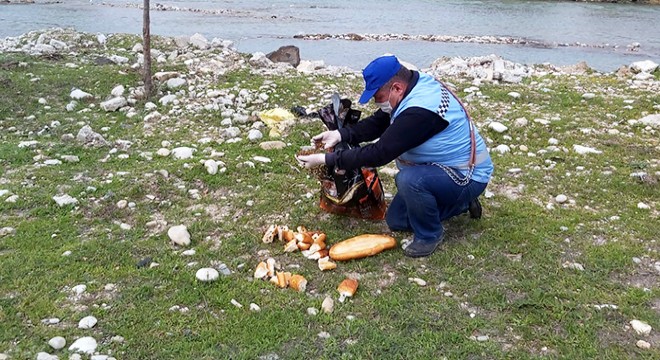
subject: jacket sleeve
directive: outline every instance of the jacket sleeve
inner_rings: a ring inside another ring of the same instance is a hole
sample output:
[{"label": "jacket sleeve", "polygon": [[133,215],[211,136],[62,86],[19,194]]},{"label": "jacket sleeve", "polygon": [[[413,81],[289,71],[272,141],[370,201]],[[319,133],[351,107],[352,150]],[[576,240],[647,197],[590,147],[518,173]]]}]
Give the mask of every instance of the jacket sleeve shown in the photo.
[{"label": "jacket sleeve", "polygon": [[349,128],[345,128],[339,129],[343,141],[353,145],[357,145],[363,142],[367,142],[372,141],[380,137],[390,124],[390,115],[379,110],[370,116],[360,121],[356,124]]},{"label": "jacket sleeve", "polygon": [[349,170],[363,166],[376,167],[387,164],[405,152],[422,144],[433,136],[446,128],[449,123],[438,114],[420,107],[412,107],[402,112],[393,123],[386,128],[381,135],[379,141],[360,147],[326,154],[326,165],[340,169]]}]

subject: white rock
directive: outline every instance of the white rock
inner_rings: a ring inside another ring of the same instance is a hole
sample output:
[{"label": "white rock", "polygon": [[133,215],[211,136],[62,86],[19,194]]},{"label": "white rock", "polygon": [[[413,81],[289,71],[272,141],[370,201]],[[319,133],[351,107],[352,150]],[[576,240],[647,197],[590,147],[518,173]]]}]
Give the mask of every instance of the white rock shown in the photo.
[{"label": "white rock", "polygon": [[583,99],[591,99],[595,98],[595,94],[591,93],[584,93],[582,96]]},{"label": "white rock", "polygon": [[641,123],[647,126],[650,126],[654,128],[660,128],[660,114],[652,114],[638,120]]},{"label": "white rock", "polygon": [[63,155],[61,156],[62,160],[63,160],[70,163],[76,163],[80,161],[79,157],[75,155]]},{"label": "white rock", "polygon": [[56,202],[58,206],[62,207],[67,205],[76,204],[78,203],[78,199],[74,198],[67,194],[62,194],[64,195],[57,196],[53,196],[52,199]]},{"label": "white rock", "polygon": [[62,161],[57,159],[49,159],[43,162],[45,163],[43,164],[48,165],[61,165],[62,163]]},{"label": "white rock", "polygon": [[23,141],[19,142],[18,147],[19,148],[32,148],[36,146],[40,142],[33,140],[29,140],[31,141]]},{"label": "white rock", "polygon": [[90,329],[94,327],[97,323],[97,319],[93,316],[88,316],[83,318],[79,321],[78,328],[83,329]]},{"label": "white rock", "polygon": [[129,59],[126,57],[118,55],[114,55],[114,54],[110,56],[107,58],[116,64],[125,64],[129,62]]},{"label": "white rock", "polygon": [[126,99],[126,98],[119,96],[121,97],[116,97],[104,102],[100,103],[101,108],[107,112],[112,112],[117,110],[127,105],[128,103]]},{"label": "white rock", "polygon": [[49,340],[48,343],[53,349],[58,350],[64,348],[64,347],[66,344],[66,340],[64,337],[58,336],[56,337],[54,337]]},{"label": "white rock", "polygon": [[650,206],[642,202],[639,202],[637,205],[638,208],[641,209],[646,210],[650,209]]},{"label": "white rock", "polygon": [[204,166],[209,174],[213,175],[217,174],[218,170],[218,165],[219,165],[215,160],[209,159],[211,160],[207,160],[204,162]]},{"label": "white rock", "polygon": [[323,301],[321,307],[321,308],[325,314],[326,313],[329,314],[333,312],[334,306],[334,302],[332,298],[328,297],[326,297]]},{"label": "white rock", "polygon": [[209,282],[217,280],[219,277],[219,273],[216,269],[210,268],[200,268],[196,273],[196,278],[201,281],[205,282]]},{"label": "white rock", "polygon": [[208,49],[209,47],[209,43],[207,39],[202,35],[198,33],[196,33],[190,37],[189,41],[192,46],[202,50]]},{"label": "white rock", "polygon": [[528,125],[528,120],[525,118],[519,118],[514,121],[514,125],[518,127],[524,127]]},{"label": "white rock", "polygon": [[174,159],[189,159],[193,157],[193,152],[197,150],[189,147],[177,147],[179,148],[174,148],[171,153]]},{"label": "white rock", "polygon": [[181,255],[186,256],[192,256],[196,254],[196,250],[192,249],[188,249],[190,250],[183,251],[181,254]]},{"label": "white rock", "polygon": [[256,141],[264,137],[260,130],[254,129],[253,129],[249,131],[248,136],[248,140],[252,141]]},{"label": "white rock", "polygon": [[643,340],[639,340],[636,342],[636,346],[641,349],[649,349],[651,348],[651,344]]},{"label": "white rock", "polygon": [[640,61],[632,63],[630,66],[631,69],[636,72],[640,72],[651,73],[657,69],[659,65],[651,60],[643,60],[645,61]]},{"label": "white rock", "polygon": [[81,295],[82,294],[86,291],[87,287],[86,285],[82,284],[78,285],[77,285],[71,288],[71,291],[77,295]]},{"label": "white rock", "polygon": [[79,89],[75,89],[70,93],[70,97],[75,100],[81,100],[89,98],[93,98],[93,95],[89,93],[83,91]]},{"label": "white rock", "polygon": [[427,284],[428,283],[424,280],[419,278],[409,278],[408,280],[415,283],[420,286],[426,286]]},{"label": "white rock", "polygon": [[19,197],[18,195],[13,195],[5,199],[5,202],[12,203],[16,203],[18,201]]},{"label": "white rock", "polygon": [[503,124],[499,122],[491,122],[488,126],[488,127],[496,132],[501,133],[502,133],[508,130],[508,127]]},{"label": "white rock", "polygon": [[255,52],[249,60],[249,64],[257,68],[267,68],[272,66],[273,62],[269,59],[268,59],[264,53],[260,52]]},{"label": "white rock", "polygon": [[253,159],[254,160],[258,162],[266,163],[270,163],[271,161],[271,159],[266,157],[260,156],[254,156]]},{"label": "white rock", "polygon": [[170,150],[165,148],[161,148],[155,153],[160,156],[165,157],[169,156],[171,152],[170,151]]},{"label": "white rock", "polygon": [[331,336],[328,332],[322,331],[324,332],[320,332],[317,336],[322,339],[327,339]]},{"label": "white rock", "polygon": [[521,94],[517,92],[509,92],[508,95],[513,98],[520,98]]},{"label": "white rock", "polygon": [[119,97],[123,95],[125,91],[125,87],[123,85],[119,85],[115,87],[114,87],[111,92],[111,95],[115,97]]},{"label": "white rock", "polygon": [[509,152],[510,152],[510,148],[508,145],[502,144],[500,145],[498,145],[494,150],[499,153],[502,154]]},{"label": "white rock", "polygon": [[58,356],[49,354],[45,352],[39,352],[37,355],[36,360],[59,360],[59,358]]},{"label": "white rock", "polygon": [[172,226],[168,231],[168,235],[172,242],[177,245],[182,246],[186,246],[190,245],[191,241],[190,239],[190,235],[185,225],[178,225],[176,226]]},{"label": "white rock", "polygon": [[179,88],[183,86],[187,83],[185,79],[181,78],[172,78],[167,81],[167,87],[170,89],[175,89]]},{"label": "white rock", "polygon": [[555,201],[560,204],[562,204],[568,201],[568,197],[566,195],[560,194],[555,197]]},{"label": "white rock", "polygon": [[559,140],[555,138],[551,138],[548,140],[548,144],[553,145],[557,145],[559,144]]},{"label": "white rock", "polygon": [[162,97],[158,100],[160,104],[165,105],[169,105],[167,104],[172,103],[177,99],[176,95],[175,95],[169,94],[171,95],[166,95]]},{"label": "white rock", "polygon": [[257,312],[261,311],[261,309],[257,304],[253,303],[252,303],[249,305],[249,309],[252,311]]},{"label": "white rock", "polygon": [[311,316],[316,316],[318,313],[319,312],[318,309],[312,307],[308,307],[310,308],[307,308],[307,314]]},{"label": "white rock", "polygon": [[584,271],[584,269],[583,265],[579,263],[565,262],[563,265],[563,267],[580,271]]},{"label": "white rock", "polygon": [[480,342],[484,342],[489,340],[489,336],[485,335],[480,335],[476,337],[476,341]]},{"label": "white rock", "polygon": [[574,151],[581,155],[590,154],[600,154],[603,152],[593,148],[575,144],[573,147]]},{"label": "white rock", "polygon": [[239,302],[234,299],[231,299],[230,303],[238,308],[242,308],[243,306],[243,305],[239,303]]},{"label": "white rock", "polygon": [[630,321],[630,323],[633,328],[636,332],[637,334],[642,335],[649,335],[652,330],[652,327],[646,323],[639,320],[634,320]]},{"label": "white rock", "polygon": [[117,208],[122,209],[126,208],[128,204],[128,201],[126,200],[121,200],[117,202],[116,205]]},{"label": "white rock", "polygon": [[68,350],[77,352],[81,353],[92,354],[96,351],[97,343],[95,339],[91,337],[84,337],[77,339],[74,343],[69,346]]}]

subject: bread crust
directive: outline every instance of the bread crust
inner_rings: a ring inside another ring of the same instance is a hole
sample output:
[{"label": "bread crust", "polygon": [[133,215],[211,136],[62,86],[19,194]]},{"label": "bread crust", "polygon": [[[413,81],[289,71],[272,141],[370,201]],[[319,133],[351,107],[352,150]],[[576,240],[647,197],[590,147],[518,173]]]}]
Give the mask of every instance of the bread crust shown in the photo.
[{"label": "bread crust", "polygon": [[331,247],[329,253],[330,258],[336,261],[344,261],[362,258],[375,255],[385,250],[396,247],[396,239],[388,235],[370,234],[364,234],[339,242]]}]

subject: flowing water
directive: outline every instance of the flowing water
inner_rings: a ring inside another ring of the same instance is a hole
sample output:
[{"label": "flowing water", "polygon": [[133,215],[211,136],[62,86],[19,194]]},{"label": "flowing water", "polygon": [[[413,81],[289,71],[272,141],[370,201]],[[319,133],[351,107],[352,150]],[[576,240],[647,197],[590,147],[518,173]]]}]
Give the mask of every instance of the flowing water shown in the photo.
[{"label": "flowing water", "polygon": [[[269,52],[280,46],[292,44],[300,47],[302,59],[323,60],[328,64],[361,68],[373,58],[384,53],[392,53],[420,67],[427,67],[434,59],[444,56],[474,56],[494,54],[519,63],[549,63],[564,65],[585,61],[593,68],[603,71],[611,71],[635,61],[650,59],[660,63],[660,7],[626,4],[507,0],[405,0],[336,0],[324,2],[309,0],[186,0],[182,1],[151,1],[152,6],[159,4],[206,11],[151,11],[152,34],[167,35],[191,35],[198,32],[210,39],[216,37],[232,40],[239,52]],[[79,31],[110,33],[142,33],[142,11],[135,6],[143,1],[62,0],[60,4],[0,5],[0,36],[16,36],[25,32],[50,27],[73,27]],[[293,35],[302,34],[343,34],[348,33],[471,36],[502,36],[525,39],[534,42],[536,46],[465,43],[446,43],[415,40],[378,41],[316,40],[293,39]],[[635,43],[641,45],[632,52],[629,46]]]}]

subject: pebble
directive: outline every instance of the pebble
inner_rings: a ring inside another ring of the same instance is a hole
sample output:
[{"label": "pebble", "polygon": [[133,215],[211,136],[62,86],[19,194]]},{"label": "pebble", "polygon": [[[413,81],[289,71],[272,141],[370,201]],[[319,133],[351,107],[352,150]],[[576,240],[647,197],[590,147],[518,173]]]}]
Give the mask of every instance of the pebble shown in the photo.
[{"label": "pebble", "polygon": [[37,355],[36,360],[59,360],[59,358],[58,356],[49,354],[45,352],[39,352]]},{"label": "pebble", "polygon": [[172,242],[177,245],[182,246],[186,246],[190,245],[191,241],[190,239],[190,235],[185,225],[178,225],[176,226],[172,226],[168,231],[168,235]]},{"label": "pebble", "polygon": [[239,302],[234,299],[230,299],[232,300],[230,301],[232,305],[236,306],[238,308],[242,308],[243,306],[243,305],[239,303]]},{"label": "pebble", "polygon": [[254,160],[258,162],[266,163],[270,163],[271,161],[271,159],[266,157],[260,156],[254,156],[253,159]]},{"label": "pebble", "polygon": [[489,340],[489,336],[487,335],[480,335],[476,337],[476,340],[479,342],[484,342]]},{"label": "pebble", "polygon": [[185,159],[189,159],[193,157],[193,153],[195,149],[188,147],[177,147],[179,148],[174,148],[171,152],[172,155],[174,159],[178,159],[181,160]]},{"label": "pebble", "polygon": [[521,94],[517,92],[509,92],[508,95],[509,96],[513,98],[520,98]]},{"label": "pebble", "polygon": [[76,295],[80,295],[85,292],[87,288],[86,285],[82,284],[78,285],[77,285],[71,288],[71,291],[75,293]]},{"label": "pebble", "polygon": [[211,282],[217,280],[219,277],[219,272],[216,270],[212,268],[200,268],[196,273],[196,278],[201,281],[206,282]]},{"label": "pebble", "polygon": [[323,301],[321,307],[324,313],[329,314],[333,312],[334,308],[334,302],[332,298],[328,297],[326,297]]},{"label": "pebble", "polygon": [[111,337],[111,341],[117,343],[123,343],[125,341],[124,337],[118,335]]},{"label": "pebble", "polygon": [[636,346],[641,349],[649,349],[651,348],[651,344],[643,340],[639,340],[636,342]]},{"label": "pebble", "polygon": [[307,314],[311,316],[315,316],[318,315],[318,309],[312,307],[308,307],[310,308],[307,308]]},{"label": "pebble", "polygon": [[94,327],[97,323],[97,319],[93,316],[88,316],[83,318],[79,321],[78,328],[83,329],[90,329]]},{"label": "pebble", "polygon": [[260,148],[264,150],[279,150],[283,149],[287,146],[284,142],[280,141],[267,141],[259,144]]},{"label": "pebble", "polygon": [[74,343],[69,346],[68,350],[77,352],[82,353],[92,354],[96,351],[97,343],[95,339],[91,337],[84,337],[77,339]]},{"label": "pebble", "polygon": [[204,166],[209,174],[212,175],[213,175],[217,174],[219,165],[217,161],[210,159],[212,160],[207,160],[204,162]]},{"label": "pebble", "polygon": [[181,253],[181,255],[186,256],[192,256],[196,254],[196,250],[192,249],[188,249],[190,250],[186,250]]},{"label": "pebble", "polygon": [[66,257],[70,256],[72,253],[72,251],[68,250],[64,252],[63,252],[61,256]]},{"label": "pebble", "polygon": [[62,207],[67,205],[76,204],[78,203],[78,199],[74,198],[67,194],[63,194],[65,195],[53,196],[52,198],[57,204],[58,206]]},{"label": "pebble", "polygon": [[584,271],[584,268],[582,264],[578,263],[565,262],[563,265],[563,267],[580,271]]},{"label": "pebble", "polygon": [[650,209],[650,206],[642,202],[640,202],[637,204],[637,208],[644,210],[646,210]]},{"label": "pebble", "polygon": [[584,93],[582,96],[583,99],[591,99],[595,98],[595,94],[591,93]]},{"label": "pebble", "polygon": [[642,335],[649,335],[652,329],[652,327],[646,323],[639,320],[631,320],[630,323],[634,330],[635,330],[637,334]]},{"label": "pebble", "polygon": [[257,312],[261,311],[261,309],[257,304],[253,303],[252,303],[249,305],[249,309],[252,311]]},{"label": "pebble", "polygon": [[425,280],[418,278],[408,278],[409,281],[413,282],[422,287],[427,285],[427,282]]},{"label": "pebble", "polygon": [[508,130],[508,127],[503,124],[499,122],[492,122],[487,126],[491,129],[498,133],[502,133]]},{"label": "pebble", "polygon": [[165,157],[169,156],[171,153],[169,149],[165,148],[159,148],[161,149],[157,150],[156,154],[160,156]]},{"label": "pebble", "polygon": [[256,141],[263,138],[263,134],[259,130],[255,129],[253,129],[249,131],[248,136],[248,140],[252,141]]},{"label": "pebble", "polygon": [[66,346],[66,341],[64,337],[58,336],[56,337],[54,337],[49,340],[48,343],[53,349],[58,350],[64,348],[65,344]]},{"label": "pebble", "polygon": [[566,195],[560,194],[555,197],[555,201],[560,204],[562,204],[568,201],[568,197]]},{"label": "pebble", "polygon": [[504,144],[500,144],[502,145],[498,145],[495,149],[495,151],[501,154],[503,154],[509,152],[511,150],[509,146]]},{"label": "pebble", "polygon": [[322,339],[328,339],[330,336],[331,335],[327,332],[323,331],[318,334],[318,337]]}]

